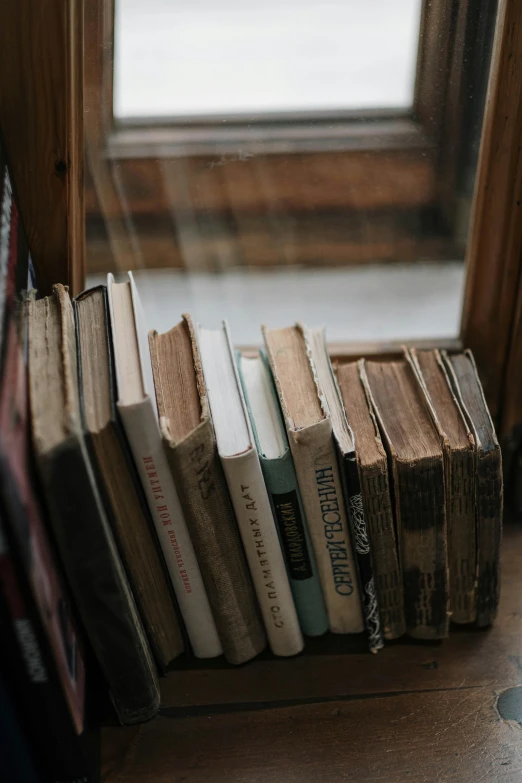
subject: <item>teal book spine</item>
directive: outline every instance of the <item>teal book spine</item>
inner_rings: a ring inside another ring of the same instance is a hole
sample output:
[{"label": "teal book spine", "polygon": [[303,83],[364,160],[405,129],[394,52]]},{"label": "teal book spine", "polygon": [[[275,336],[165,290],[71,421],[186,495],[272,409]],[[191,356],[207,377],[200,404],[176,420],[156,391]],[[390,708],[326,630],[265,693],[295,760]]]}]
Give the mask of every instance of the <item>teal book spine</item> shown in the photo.
[{"label": "teal book spine", "polygon": [[283,456],[273,459],[267,459],[261,451],[256,428],[242,376],[240,362],[237,362],[248,412],[260,460],[263,476],[273,511],[293,596],[302,632],[308,636],[320,636],[327,632],[329,626],[328,617],[320,583],[312,545],[307,527],[306,519],[300,496],[295,469],[269,367],[263,355],[264,366],[267,372],[277,412],[277,418],[286,447]]}]

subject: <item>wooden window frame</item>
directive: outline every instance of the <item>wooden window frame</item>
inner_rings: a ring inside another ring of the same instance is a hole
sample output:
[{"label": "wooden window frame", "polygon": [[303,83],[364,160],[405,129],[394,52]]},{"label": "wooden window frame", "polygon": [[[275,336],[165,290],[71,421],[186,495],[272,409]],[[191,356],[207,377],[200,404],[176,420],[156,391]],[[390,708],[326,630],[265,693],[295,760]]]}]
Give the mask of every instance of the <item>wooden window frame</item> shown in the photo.
[{"label": "wooden window frame", "polygon": [[442,260],[463,258],[471,190],[469,172],[476,158],[489,46],[488,39],[495,0],[423,0],[414,102],[411,111],[319,112],[268,116],[115,120],[113,113],[114,0],[91,0],[86,6],[86,125],[88,168],[86,199],[90,270],[150,267],[188,267],[192,269],[219,270],[225,266],[299,264],[306,265],[339,265],[376,261]]},{"label": "wooden window frame", "polygon": [[[83,0],[70,0],[65,13],[62,0],[48,0],[44,18],[33,10],[31,0],[6,0],[3,17],[11,22],[0,26],[0,44],[7,66],[0,70],[0,128],[7,150],[15,187],[43,293],[48,293],[53,282],[60,281],[68,284],[75,295],[85,284],[83,161],[81,152],[86,134],[88,165],[99,168],[90,183],[98,182],[100,198],[109,193],[115,182],[105,159],[92,153],[103,148],[111,122],[111,97],[100,100],[99,83],[110,93],[111,85],[103,81],[103,56],[112,61],[111,48],[93,50],[86,46],[85,75],[82,91]],[[522,427],[522,398],[519,392],[522,379],[522,222],[519,215],[522,202],[522,158],[519,154],[519,140],[522,133],[522,13],[515,0],[500,0],[491,66],[466,263],[466,285],[460,333],[456,339],[443,344],[453,350],[464,344],[475,352],[489,406],[505,437],[518,436]],[[338,358],[355,358],[362,355],[396,355],[401,347],[390,341],[360,345],[349,343],[332,346],[332,354]],[[85,4],[86,35],[92,37],[94,28],[106,31],[112,25],[112,9],[98,1]],[[129,241],[126,226],[110,220],[110,237],[117,255],[123,258],[122,268],[127,268],[123,250]],[[39,69],[26,57],[27,51],[38,52]],[[13,23],[24,35],[12,35]],[[431,13],[440,13],[440,5],[433,4]],[[98,107],[83,114],[84,102],[88,108]],[[438,340],[420,345],[442,344]],[[461,14],[471,6],[463,4]]]}]

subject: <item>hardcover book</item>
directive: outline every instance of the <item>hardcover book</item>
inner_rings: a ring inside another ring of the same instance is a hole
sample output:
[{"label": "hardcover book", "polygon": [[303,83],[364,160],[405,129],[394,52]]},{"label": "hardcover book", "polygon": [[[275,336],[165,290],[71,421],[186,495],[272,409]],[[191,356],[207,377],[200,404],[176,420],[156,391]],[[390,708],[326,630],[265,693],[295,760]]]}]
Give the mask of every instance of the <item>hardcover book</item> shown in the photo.
[{"label": "hardcover book", "polygon": [[237,359],[239,374],[265,482],[275,517],[299,620],[303,634],[311,636],[320,636],[328,630],[328,619],[307,523],[300,496],[293,460],[267,360],[262,354],[250,359],[238,353]]},{"label": "hardcover book", "polygon": [[189,316],[184,314],[182,322],[165,334],[149,333],[149,340],[160,427],[165,451],[178,492],[198,560],[225,656],[230,663],[241,664],[253,658],[266,647],[266,638],[240,536],[219,457],[211,419],[208,399],[194,327]]},{"label": "hardcover book", "polygon": [[451,621],[457,623],[470,623],[476,621],[477,611],[476,603],[477,551],[475,493],[475,458],[474,439],[466,422],[461,408],[451,388],[448,376],[438,351],[416,351],[412,348],[409,353],[423,390],[428,396],[436,416],[436,425],[445,444],[445,478]]},{"label": "hardcover book", "polygon": [[469,350],[455,355],[443,354],[445,365],[448,370],[453,387],[475,440],[476,478],[475,490],[477,549],[478,554],[477,567],[477,625],[483,627],[490,625],[496,617],[500,593],[500,546],[502,530],[503,498],[502,455],[472,354]]},{"label": "hardcover book", "polygon": [[449,619],[448,606],[449,596],[443,448],[429,408],[428,400],[421,390],[412,367],[406,361],[394,362],[381,362],[365,361],[365,367],[369,393],[383,435],[391,465],[400,554],[403,569],[405,614],[408,634],[419,639],[438,639],[448,636]]},{"label": "hardcover book", "polygon": [[344,405],[353,436],[361,491],[361,500],[370,541],[380,617],[384,638],[388,640],[399,638],[406,630],[404,611],[403,582],[398,553],[390,485],[386,455],[370,400],[366,393],[367,384],[363,362],[339,365],[337,375]]},{"label": "hardcover book", "polygon": [[[22,728],[30,744],[35,764],[45,780],[75,783],[79,779],[91,783],[97,779],[94,763],[85,742],[85,670],[83,654],[42,516],[32,476],[28,450],[27,379],[24,352],[26,333],[24,311],[18,311],[19,321],[15,319],[13,310],[5,335],[5,359],[0,391],[0,633],[2,640],[0,655],[7,686],[18,710]],[[63,749],[59,755],[55,753],[56,746]]]},{"label": "hardcover book", "polygon": [[245,406],[231,344],[225,323],[220,330],[199,329],[202,364],[219,453],[262,614],[271,650],[275,655],[288,656],[301,652],[304,644],[286,570],[284,559]]},{"label": "hardcover book", "polygon": [[200,658],[211,658],[221,655],[223,651],[202,576],[164,449],[160,432],[155,397],[147,329],[137,289],[130,273],[124,283],[115,283],[112,275],[108,275],[108,291],[116,375],[118,401],[117,405],[146,497],[177,600],[194,655]]},{"label": "hardcover book", "polygon": [[263,329],[267,352],[288,433],[300,490],[318,565],[331,631],[335,633],[361,633],[364,629],[357,575],[354,562],[331,419],[309,355],[309,347],[299,325],[282,329]]},{"label": "hardcover book", "polygon": [[55,537],[76,605],[103,673],[109,685],[115,707],[122,723],[135,723],[152,717],[159,709],[159,692],[155,667],[146,637],[101,500],[81,430],[78,388],[75,331],[72,305],[67,291],[61,284],[53,287],[53,295],[37,301],[34,296],[29,299],[29,364],[30,408],[34,449]]},{"label": "hardcover book", "polygon": [[370,651],[376,652],[383,647],[383,639],[372,559],[372,555],[361,492],[361,488],[356,460],[353,433],[350,429],[327,349],[325,328],[320,328],[305,330],[320,387],[323,391],[332,424],[333,435],[336,443],[344,491],[345,503],[349,521],[359,578],[363,612]]},{"label": "hardcover book", "polygon": [[116,410],[112,349],[106,287],[100,286],[83,293],[73,302],[76,319],[80,398],[83,427],[107,510],[143,623],[160,668],[164,671],[169,663],[183,652],[183,641],[167,580],[164,563],[157,541],[149,511]]}]

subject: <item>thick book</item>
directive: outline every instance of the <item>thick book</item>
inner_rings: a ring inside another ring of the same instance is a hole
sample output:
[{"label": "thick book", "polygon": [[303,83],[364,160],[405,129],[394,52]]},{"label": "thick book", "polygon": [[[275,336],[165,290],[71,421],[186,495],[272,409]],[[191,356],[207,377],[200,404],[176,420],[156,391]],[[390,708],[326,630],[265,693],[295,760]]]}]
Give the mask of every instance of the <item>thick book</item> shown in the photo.
[{"label": "thick book", "polygon": [[91,453],[100,489],[105,499],[105,505],[142,620],[158,664],[164,671],[170,662],[183,652],[183,640],[168,583],[162,556],[159,549],[148,507],[116,409],[111,336],[106,286],[99,286],[80,295],[73,303],[76,319],[80,397],[82,420],[87,444]]},{"label": "thick book", "polygon": [[449,618],[449,596],[443,447],[429,408],[429,402],[421,390],[412,367],[405,361],[380,362],[366,361],[365,366],[369,392],[391,463],[400,554],[403,571],[405,612],[407,631],[411,636],[421,639],[438,639],[448,636]]},{"label": "thick book", "polygon": [[303,634],[310,636],[320,636],[328,631],[328,619],[315,558],[299,490],[292,457],[270,370],[265,357],[261,354],[251,358],[238,354],[237,358],[239,374],[265,482],[275,517],[299,620]]},{"label": "thick book", "polygon": [[378,599],[375,584],[372,554],[361,493],[361,488],[356,458],[353,433],[349,425],[338,386],[329,357],[324,326],[313,329],[306,329],[305,332],[320,387],[323,392],[332,423],[333,434],[337,449],[346,506],[359,578],[360,590],[364,618],[370,652],[376,652],[382,648],[384,643],[379,611]]},{"label": "thick book", "polygon": [[202,364],[219,453],[262,614],[271,650],[275,655],[288,656],[301,652],[304,644],[294,603],[281,547],[242,393],[241,386],[227,327],[223,323],[222,328],[214,330],[201,328],[199,333]]},{"label": "thick book", "polygon": [[194,655],[199,658],[219,657],[223,651],[197,558],[163,446],[159,425],[148,340],[148,332],[137,289],[130,272],[126,282],[116,283],[112,275],[108,274],[108,294],[116,374],[117,406],[149,506],[155,529]]},{"label": "thick book", "polygon": [[81,428],[78,386],[75,329],[72,306],[67,289],[56,284],[52,296],[37,300],[32,296],[29,301],[29,365],[30,409],[34,450],[55,538],[76,605],[101,669],[107,681],[118,716],[123,723],[134,723],[151,718],[159,709],[159,691],[156,671],[151,652],[100,496]]},{"label": "thick book", "polygon": [[477,612],[476,599],[477,553],[475,490],[475,442],[462,410],[451,387],[447,372],[438,351],[417,351],[410,349],[409,355],[418,374],[421,386],[429,397],[436,416],[436,425],[445,444],[445,478],[451,621],[460,624],[472,623],[476,620]]},{"label": "thick book", "polygon": [[310,348],[299,325],[282,329],[263,329],[266,347],[288,434],[303,504],[315,553],[329,619],[330,630],[335,633],[361,633],[364,629],[357,574],[352,549],[348,520],[343,497],[342,479],[339,469],[331,418],[310,357]]},{"label": "thick book", "polygon": [[241,664],[253,658],[266,647],[266,638],[252,582],[217,449],[195,330],[190,316],[184,315],[182,321],[164,334],[150,332],[149,341],[160,427],[165,451],[177,489],[198,560],[225,656],[230,663]]},{"label": "thick book", "polygon": [[500,593],[500,546],[502,530],[503,496],[502,457],[500,448],[478,375],[473,356],[469,350],[455,355],[442,354],[456,394],[474,438],[476,453],[476,482],[475,489],[477,552],[477,625],[483,627],[490,625],[496,617]]},{"label": "thick book", "polygon": [[52,545],[47,534],[35,485],[28,446],[27,377],[25,360],[26,320],[22,310],[18,313],[21,322],[15,321],[13,309],[5,334],[6,349],[0,394],[0,637],[0,658],[8,689],[18,711],[22,728],[30,745],[36,766],[44,781],[71,783],[81,780],[90,783],[97,780],[95,762],[86,742],[86,677],[83,653],[63,585]]},{"label": "thick book", "polygon": [[403,581],[398,552],[390,484],[386,455],[370,400],[366,390],[367,386],[363,362],[340,365],[337,369],[337,377],[346,413],[353,435],[361,492],[361,500],[371,547],[373,568],[383,635],[388,641],[398,638],[406,632],[404,610]]}]

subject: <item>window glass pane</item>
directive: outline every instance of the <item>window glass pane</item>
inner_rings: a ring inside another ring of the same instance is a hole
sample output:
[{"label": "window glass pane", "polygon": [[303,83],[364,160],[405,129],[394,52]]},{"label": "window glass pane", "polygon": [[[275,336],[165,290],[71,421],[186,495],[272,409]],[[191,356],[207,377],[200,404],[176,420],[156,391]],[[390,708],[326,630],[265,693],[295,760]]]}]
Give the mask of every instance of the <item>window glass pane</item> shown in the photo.
[{"label": "window glass pane", "polygon": [[381,108],[406,108],[412,105],[421,0],[264,0],[124,0],[116,0],[115,115],[121,117],[196,115],[318,110]]},{"label": "window glass pane", "polygon": [[260,345],[260,323],[278,327],[298,320],[310,325],[325,323],[332,343],[448,338],[458,335],[464,278],[464,261],[496,14],[496,0],[282,0],[90,0],[86,5],[85,78],[86,88],[86,214],[89,282],[99,282],[107,272],[134,271],[151,327],[164,331],[186,311],[208,326],[228,318],[237,345]]}]

